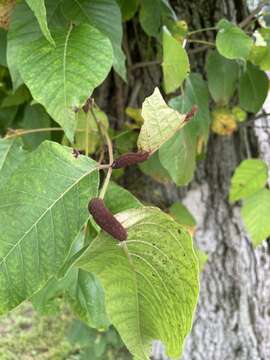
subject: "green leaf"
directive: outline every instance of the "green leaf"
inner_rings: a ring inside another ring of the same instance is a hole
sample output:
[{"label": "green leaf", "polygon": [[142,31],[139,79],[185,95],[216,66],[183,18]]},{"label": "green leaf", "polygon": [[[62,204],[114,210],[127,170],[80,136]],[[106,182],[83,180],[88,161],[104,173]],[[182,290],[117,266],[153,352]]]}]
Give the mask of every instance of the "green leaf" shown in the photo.
[{"label": "green leaf", "polygon": [[139,200],[127,190],[122,187],[111,181],[110,183],[104,199],[107,208],[109,208],[112,213],[115,214],[121,211],[127,210],[133,208],[139,208],[143,206]]},{"label": "green leaf", "polygon": [[266,98],[268,93],[269,85],[268,79],[266,74],[256,66],[251,64],[252,63],[247,63],[247,67],[246,70],[240,79],[239,96],[240,106],[247,111],[253,112],[254,113],[258,112],[261,108]]},{"label": "green leaf", "polygon": [[[86,132],[88,129],[88,150],[89,154],[94,153],[97,149],[97,148],[100,143],[100,136],[96,122],[91,112],[85,113],[82,109],[76,113],[77,131],[74,137],[74,148],[81,150],[85,150],[86,146]],[[93,110],[96,116],[102,123],[105,129],[108,129],[109,124],[107,116],[104,112],[99,109],[95,107]],[[68,140],[65,136],[63,139],[63,144],[69,144]]]},{"label": "green leaf", "polygon": [[266,163],[259,159],[248,159],[243,161],[236,169],[234,174],[231,180],[231,185],[229,197],[230,201],[236,201],[247,197],[253,194],[259,190],[265,187],[267,181],[268,175],[268,169]]},{"label": "green leaf", "polygon": [[[8,32],[7,55],[7,60],[8,66],[12,79],[14,89],[20,86],[23,82],[20,75],[19,68],[19,57],[18,55],[24,46],[38,39],[44,39],[38,23],[35,16],[26,3],[21,3],[16,5],[12,13],[10,27]],[[62,14],[59,11],[59,5],[62,3],[58,0],[46,0],[46,7],[48,19],[50,19],[49,23],[55,27],[56,26],[60,28],[67,26],[67,20],[63,18]]]},{"label": "green leaf", "polygon": [[207,253],[206,253],[195,246],[194,245],[194,250],[197,257],[199,264],[199,268],[201,273],[204,269],[205,265],[208,260],[208,256]]},{"label": "green leaf", "polygon": [[210,118],[209,107],[209,95],[207,85],[207,83],[203,80],[201,74],[193,73],[187,78],[184,91],[184,96],[179,98],[179,102],[178,106],[170,102],[171,106],[177,110],[183,112],[190,111],[193,105],[197,106],[198,110],[194,117],[187,126],[192,134],[203,136],[205,142],[207,141],[209,133]]},{"label": "green leaf", "polygon": [[83,321],[89,326],[104,330],[109,326],[109,322],[106,315],[104,299],[104,292],[98,280],[95,275],[85,271],[81,269],[73,269],[70,271],[74,272],[75,277],[73,283],[69,286],[67,294],[67,298],[73,312]]},{"label": "green leaf", "polygon": [[15,90],[15,92],[10,94],[4,98],[1,104],[1,108],[5,108],[9,107],[16,106],[20,105],[30,100],[31,97],[29,92],[27,88],[23,85],[21,86]]},{"label": "green leaf", "polygon": [[121,10],[123,20],[126,21],[130,20],[135,14],[138,8],[139,2],[138,4],[138,0],[128,0],[130,1],[122,0],[117,0],[119,6]]},{"label": "green leaf", "polygon": [[185,125],[185,114],[181,114],[168,106],[165,102],[158,88],[155,88],[153,94],[145,99],[143,103],[142,112],[142,117],[144,118],[144,122],[139,135],[137,144],[139,149],[142,150],[152,152],[156,151],[159,147],[173,136],[179,129]]},{"label": "green leaf", "polygon": [[239,71],[237,62],[227,59],[222,56],[216,51],[211,51],[208,56],[206,66],[208,81],[208,86],[212,97],[216,103],[223,106],[227,104],[233,95],[235,91],[238,78],[238,71]]},{"label": "green leaf", "polygon": [[62,6],[63,12],[68,18],[76,23],[87,23],[97,28],[102,33],[107,36],[110,40],[113,48],[114,56],[113,66],[120,76],[126,81],[126,77],[125,56],[122,50],[121,46],[123,34],[122,31],[121,12],[116,0],[65,0]]},{"label": "green leaf", "polygon": [[189,61],[187,54],[185,50],[182,46],[180,42],[175,39],[165,27],[163,30],[163,62],[162,64],[164,80],[164,84],[166,93],[172,92],[179,88],[183,81],[186,77],[190,70]]},{"label": "green leaf", "polygon": [[158,151],[152,155],[148,160],[140,164],[139,165],[140,170],[146,175],[151,177],[156,181],[162,183],[172,183],[171,178],[169,174],[165,168],[162,165],[159,158],[159,153]]},{"label": "green leaf", "polygon": [[0,226],[2,230],[0,237],[0,314],[9,311],[43,287],[49,279],[59,271],[67,256],[73,240],[81,227],[86,221],[88,217],[87,205],[89,198],[97,196],[98,184],[98,177],[97,164],[89,158],[82,156],[74,158],[71,148],[67,148],[55,143],[46,141],[35,151],[27,156],[27,160],[20,165],[0,192],[1,203],[0,214]]},{"label": "green leaf", "polygon": [[[46,128],[50,127],[51,121],[49,116],[45,110],[42,106],[38,104],[32,105],[28,104],[26,108],[24,114],[20,127],[27,130],[31,129]],[[40,145],[43,141],[51,139],[50,131],[35,133],[23,136],[23,142],[27,148],[34,149]]]},{"label": "green leaf", "polygon": [[254,45],[249,56],[248,60],[254,64],[260,67],[261,70],[266,71],[270,70],[270,45],[266,46],[258,46]]},{"label": "green leaf", "polygon": [[191,329],[194,310],[197,302],[199,288],[198,277],[198,263],[194,252],[190,235],[170,217],[156,208],[147,207],[143,208],[128,210],[117,215],[118,220],[128,229],[128,240],[120,244],[115,241],[111,236],[103,232],[93,241],[87,251],[77,265],[87,271],[94,272],[101,281],[105,292],[106,306],[109,316],[131,353],[141,359],[148,359],[152,340],[159,339],[165,344],[168,356],[177,357],[181,355],[184,339]]},{"label": "green leaf", "polygon": [[197,222],[196,221],[192,214],[189,211],[184,205],[178,202],[176,202],[169,208],[170,213],[177,222],[182,225],[194,228],[195,227]]},{"label": "green leaf", "polygon": [[6,67],[7,65],[6,55],[7,41],[7,31],[3,30],[5,29],[0,28],[0,65]]},{"label": "green leaf", "polygon": [[262,189],[257,192],[251,196],[244,200],[244,205],[241,210],[241,214],[246,228],[251,238],[254,245],[255,246],[259,245],[265,239],[270,236],[270,224],[269,220],[270,208],[270,191],[267,189]]},{"label": "green leaf", "polygon": [[152,0],[142,0],[140,6],[141,4],[139,15],[139,20],[141,25],[143,29],[149,36],[153,36],[158,37],[163,25],[167,19],[175,19],[176,17],[173,10],[167,0],[157,0],[153,2]]},{"label": "green leaf", "polygon": [[219,30],[216,39],[216,43],[217,49],[222,56],[229,59],[247,59],[253,44],[252,39],[239,27],[235,25],[224,19],[219,21],[218,26]]},{"label": "green leaf", "polygon": [[170,139],[165,143],[161,147],[159,151],[159,158],[162,165],[169,173],[174,183],[179,186],[186,185],[192,180],[193,176],[196,166],[196,137],[193,136],[187,127],[184,127]]},{"label": "green leaf", "polygon": [[56,45],[55,49],[43,38],[37,40],[25,45],[19,54],[20,73],[26,84],[29,88],[35,100],[44,105],[49,114],[63,127],[68,138],[72,141],[76,126],[74,108],[82,106],[93,91],[106,77],[112,65],[112,50],[109,40],[96,29],[87,24],[76,26],[70,26],[68,30],[59,30],[53,33]]},{"label": "green leaf", "polygon": [[1,139],[0,142],[0,188],[2,188],[6,182],[8,182],[11,175],[16,169],[20,164],[22,162],[26,159],[27,152],[23,148],[21,139],[12,138],[14,139]]},{"label": "green leaf", "polygon": [[55,46],[55,43],[52,37],[47,24],[46,13],[46,6],[45,8],[44,0],[26,0],[26,2],[31,9],[34,13],[38,21],[41,30],[45,37],[48,41],[50,43]]}]

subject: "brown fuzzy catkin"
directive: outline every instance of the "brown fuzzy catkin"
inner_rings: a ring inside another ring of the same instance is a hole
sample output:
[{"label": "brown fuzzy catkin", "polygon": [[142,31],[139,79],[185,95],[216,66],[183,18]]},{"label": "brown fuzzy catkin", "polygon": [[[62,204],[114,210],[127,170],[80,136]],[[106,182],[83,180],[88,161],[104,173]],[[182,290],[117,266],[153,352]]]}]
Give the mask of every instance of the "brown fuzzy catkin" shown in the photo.
[{"label": "brown fuzzy catkin", "polygon": [[145,161],[149,158],[150,154],[149,152],[144,151],[140,151],[138,152],[133,152],[127,153],[122,155],[113,162],[112,167],[114,169],[124,168],[124,167],[137,164]]},{"label": "brown fuzzy catkin", "polygon": [[119,241],[123,241],[127,239],[127,231],[122,225],[106,207],[103,200],[99,198],[94,198],[89,202],[88,207],[90,213],[93,217],[95,221],[101,228],[103,230]]}]

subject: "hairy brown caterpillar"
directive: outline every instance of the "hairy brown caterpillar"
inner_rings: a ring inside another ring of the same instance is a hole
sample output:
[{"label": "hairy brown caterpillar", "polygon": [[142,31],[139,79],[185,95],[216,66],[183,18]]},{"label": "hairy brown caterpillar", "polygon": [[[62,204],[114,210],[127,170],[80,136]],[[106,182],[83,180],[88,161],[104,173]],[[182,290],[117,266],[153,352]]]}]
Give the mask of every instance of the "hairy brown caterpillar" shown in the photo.
[{"label": "hairy brown caterpillar", "polygon": [[122,155],[113,162],[112,167],[113,169],[117,169],[132,165],[146,161],[149,158],[150,154],[149,152],[144,151],[141,151],[137,152],[133,152],[127,153]]},{"label": "hairy brown caterpillar", "polygon": [[104,231],[108,233],[116,239],[120,241],[123,241],[127,239],[127,232],[126,230],[121,224],[106,207],[103,200],[99,198],[93,198],[89,203],[88,208],[90,213],[93,217],[95,221]]}]

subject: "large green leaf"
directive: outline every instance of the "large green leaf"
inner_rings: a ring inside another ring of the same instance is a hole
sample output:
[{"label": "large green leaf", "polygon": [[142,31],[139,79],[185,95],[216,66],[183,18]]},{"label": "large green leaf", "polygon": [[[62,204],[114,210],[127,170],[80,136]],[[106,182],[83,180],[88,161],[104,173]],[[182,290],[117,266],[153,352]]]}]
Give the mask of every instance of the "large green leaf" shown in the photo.
[{"label": "large green leaf", "polygon": [[190,235],[170,217],[156,208],[146,207],[144,208],[128,210],[117,215],[118,219],[128,231],[128,240],[120,244],[109,235],[103,232],[93,241],[87,251],[79,261],[78,266],[90,272],[94,272],[101,281],[105,292],[106,307],[110,318],[113,324],[117,329],[131,353],[141,359],[148,359],[152,340],[159,339],[166,345],[168,356],[177,357],[181,354],[184,340],[191,329],[194,310],[197,302],[199,288],[198,277],[198,264],[194,252]]},{"label": "large green leaf", "polygon": [[[19,71],[19,59],[18,55],[22,47],[38,39],[42,39],[43,37],[40,27],[34,14],[25,2],[16,5],[12,13],[10,27],[8,32],[7,59],[8,67],[11,74],[14,90],[23,83]],[[62,2],[59,0],[46,0],[46,6],[47,14],[49,21],[48,21],[54,28],[57,27],[61,28],[67,25],[67,20],[61,15],[59,6]]]},{"label": "large green leaf", "polygon": [[26,0],[26,1],[28,5],[34,13],[37,19],[40,26],[42,32],[47,40],[53,45],[55,45],[54,41],[51,35],[47,24],[46,13],[46,8],[44,2],[44,0]]},{"label": "large green leaf", "polygon": [[112,65],[112,51],[110,43],[108,39],[96,29],[87,24],[76,26],[71,26],[66,30],[59,30],[53,33],[56,45],[54,49],[44,38],[33,41],[22,48],[19,54],[19,58],[20,72],[23,79],[30,90],[35,100],[43,104],[50,115],[63,127],[68,138],[72,141],[76,125],[74,108],[82,106],[93,91],[106,77]]},{"label": "large green leaf", "polygon": [[114,62],[113,64],[116,71],[121,75],[124,80],[126,80],[125,56],[121,48],[122,38],[122,25],[121,12],[116,0],[65,0],[62,7],[65,14],[69,19],[78,23],[88,23],[96,28],[110,39],[114,53]]},{"label": "large green leaf", "polygon": [[268,175],[268,169],[266,163],[259,159],[248,159],[243,161],[236,169],[231,181],[230,195],[229,196],[230,201],[236,201],[247,197],[251,195],[261,189],[265,187],[267,181]]},{"label": "large green leaf", "polygon": [[207,58],[206,71],[207,69],[208,84],[209,90],[214,101],[220,105],[224,105],[228,103],[230,99],[233,95],[236,89],[236,85],[238,78],[238,65],[236,61],[229,60],[220,55],[217,51],[213,51],[209,53]]},{"label": "large green leaf", "polygon": [[252,241],[255,246],[260,244],[265,239],[270,236],[270,223],[269,219],[270,209],[270,191],[267,189],[262,189],[257,192],[251,196],[244,200],[244,205],[241,210],[242,217],[246,228],[251,237]]},{"label": "large green leaf", "polygon": [[153,94],[145,99],[143,105],[142,110],[142,114],[144,121],[139,135],[137,144],[139,149],[142,150],[152,152],[156,151],[159,147],[174,135],[179,129],[185,125],[186,114],[181,114],[177,111],[169,107],[165,102],[158,88],[155,88]]},{"label": "large green leaf", "polygon": [[162,145],[159,151],[159,158],[163,167],[167,170],[175,184],[179,186],[188,184],[191,180],[193,176],[196,165],[196,136],[193,136],[187,125],[177,133],[170,139]]},{"label": "large green leaf", "polygon": [[217,49],[221,55],[229,59],[247,59],[252,47],[253,42],[251,38],[239,27],[235,25],[224,19],[221,19],[218,24],[219,30],[216,39],[216,43]]},{"label": "large green leaf", "polygon": [[1,206],[0,211],[0,225],[1,229],[0,242],[0,315],[13,308],[32,295],[44,286],[50,277],[56,275],[66,258],[73,240],[88,217],[87,204],[90,198],[97,195],[98,183],[98,177],[97,164],[92,160],[84,156],[74,157],[71,148],[67,148],[55,143],[46,141],[35,151],[28,156],[26,161],[21,164],[13,174],[6,185],[0,191]]},{"label": "large green leaf", "polygon": [[261,70],[256,66],[248,62],[246,70],[240,79],[239,95],[240,105],[243,108],[247,111],[254,112],[254,113],[258,112],[261,108],[267,96],[269,87],[269,83],[267,75]]},{"label": "large green leaf", "polygon": [[0,142],[0,188],[2,188],[4,184],[8,181],[11,175],[21,163],[25,160],[27,153],[23,148],[21,139],[1,139]]},{"label": "large green leaf", "polygon": [[182,46],[180,42],[175,39],[165,27],[163,30],[163,62],[162,64],[164,80],[164,84],[166,93],[172,92],[179,88],[183,81],[186,77],[190,71],[189,60],[187,54],[185,50]]}]

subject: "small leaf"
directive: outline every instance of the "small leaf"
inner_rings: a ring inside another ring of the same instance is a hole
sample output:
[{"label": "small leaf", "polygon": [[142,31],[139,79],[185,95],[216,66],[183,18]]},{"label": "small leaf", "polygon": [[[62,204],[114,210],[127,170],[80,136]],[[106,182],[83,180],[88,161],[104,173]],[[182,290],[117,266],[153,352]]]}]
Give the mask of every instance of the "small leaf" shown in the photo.
[{"label": "small leaf", "polygon": [[126,21],[130,20],[135,14],[138,8],[139,2],[138,4],[138,0],[128,0],[130,1],[122,0],[117,0],[119,6],[121,10],[123,20]]},{"label": "small leaf", "polygon": [[247,111],[255,113],[260,110],[267,96],[268,92],[269,84],[267,76],[264,72],[254,65],[248,62],[246,70],[240,79],[239,94],[240,106]]},{"label": "small leaf", "polygon": [[175,19],[176,17],[174,12],[172,8],[167,0],[157,0],[153,2],[152,0],[145,0],[141,1],[141,5],[139,15],[139,20],[141,25],[143,29],[149,36],[153,36],[158,37],[159,34],[162,28],[162,25],[165,24],[167,19]]},{"label": "small leaf", "polygon": [[141,359],[149,359],[152,340],[159,339],[165,344],[168,356],[177,357],[181,355],[184,339],[191,329],[194,310],[197,302],[199,286],[198,279],[198,266],[190,235],[170,217],[156,208],[144,207],[144,208],[129,210],[118,214],[117,218],[128,231],[128,239],[120,247],[113,238],[103,232],[93,241],[77,265],[87,271],[94,272],[101,281],[105,291],[106,306],[109,316],[131,353]]},{"label": "small leaf", "polygon": [[95,275],[80,269],[73,269],[70,271],[74,272],[75,277],[73,283],[69,287],[67,293],[67,297],[72,310],[77,316],[89,326],[104,330],[108,328],[109,322],[106,315],[104,300],[104,292],[98,280]]},{"label": "small leaf", "polygon": [[[121,48],[123,34],[122,31],[121,12],[116,0],[65,0],[62,6],[63,13],[73,22],[80,24],[87,23],[95,27],[110,39],[113,48],[114,58],[113,65],[115,69],[122,78],[126,81],[126,76],[125,55]],[[127,2],[130,3],[130,0]]]},{"label": "small leaf", "polygon": [[207,58],[206,71],[207,69],[208,84],[209,90],[214,101],[220,105],[226,105],[235,92],[238,78],[238,65],[235,61],[229,60],[225,58],[215,51],[209,53]]},{"label": "small leaf", "polygon": [[39,39],[24,46],[19,55],[20,74],[29,88],[35,100],[44,105],[49,114],[63,127],[68,138],[72,141],[76,126],[74,108],[82,106],[93,91],[106,77],[112,64],[112,50],[109,40],[96,29],[87,24],[71,27],[67,31],[59,30],[53,33],[56,45],[55,49],[44,39]]},{"label": "small leaf", "polygon": [[197,257],[199,264],[199,268],[201,273],[203,271],[206,264],[208,260],[208,256],[207,253],[206,253],[200,249],[195,246],[194,245],[194,250]]},{"label": "small leaf", "polygon": [[20,105],[30,100],[31,98],[31,96],[28,90],[25,86],[26,85],[22,85],[13,93],[10,94],[4,98],[1,104],[1,108],[5,108],[9,107],[16,106]]},{"label": "small leaf", "polygon": [[9,179],[12,174],[16,169],[26,158],[27,152],[23,148],[21,139],[10,139],[1,139],[0,142],[0,188],[2,188],[5,183],[9,181]]},{"label": "small leaf", "polygon": [[176,202],[169,208],[170,213],[177,222],[182,225],[194,228],[196,225],[196,220],[187,208],[182,204],[178,202]]},{"label": "small leaf", "polygon": [[216,43],[217,49],[222,56],[229,59],[247,59],[249,54],[252,47],[253,42],[251,38],[239,27],[235,25],[224,19],[219,21],[218,26],[219,30],[216,38]]},{"label": "small leaf", "polygon": [[82,156],[75,158],[72,154],[72,149],[64,147],[58,144],[46,141],[35,151],[28,155],[27,160],[20,165],[10,178],[7,184],[0,191],[1,204],[0,211],[0,225],[1,229],[0,240],[0,314],[9,311],[41,289],[52,276],[56,275],[65,261],[74,238],[88,218],[87,204],[90,198],[96,196],[98,188],[98,177],[97,164],[89,158]]},{"label": "small leaf", "polygon": [[157,151],[146,161],[140,164],[139,165],[140,170],[146,175],[151,177],[152,178],[156,181],[164,184],[171,183],[172,181],[170,176],[168,172],[162,165],[159,158],[159,152]]},{"label": "small leaf", "polygon": [[139,208],[143,206],[139,200],[130,192],[122,187],[111,181],[110,183],[104,199],[105,204],[108,209],[114,214],[126,210],[133,208]]},{"label": "small leaf", "polygon": [[139,150],[150,152],[156,151],[159,147],[173,136],[179,129],[185,125],[185,121],[186,117],[185,114],[181,114],[168,106],[165,102],[158,88],[155,88],[153,94],[145,99],[142,109],[142,115],[144,119],[144,122],[141,129],[137,143]]},{"label": "small leaf", "polygon": [[230,195],[229,196],[230,201],[236,201],[247,197],[253,194],[259,190],[265,187],[267,181],[268,175],[268,169],[266,164],[262,160],[258,159],[248,159],[243,161],[236,169],[231,181]]},{"label": "small leaf", "polygon": [[182,46],[180,42],[175,39],[169,32],[165,27],[163,30],[163,64],[162,64],[164,80],[165,89],[166,93],[172,92],[179,88],[183,81],[186,77],[190,70],[189,61],[187,54],[185,50]]},{"label": "small leaf", "polygon": [[254,64],[260,67],[261,70],[266,71],[270,70],[270,45],[266,46],[260,46],[254,45],[249,56],[248,60]]},{"label": "small leaf", "polygon": [[192,180],[193,176],[196,166],[196,137],[192,136],[192,135],[187,126],[186,126],[165,143],[163,144],[159,150],[159,158],[162,165],[168,172],[176,185],[180,186],[188,184]]},{"label": "small leaf", "polygon": [[[97,148],[100,143],[100,136],[96,122],[91,112],[85,113],[82,109],[76,113],[77,130],[74,137],[74,147],[79,150],[85,150],[86,146],[86,130],[88,130],[88,148],[89,154],[94,153],[97,149]],[[106,130],[109,125],[107,115],[102,111],[96,107],[93,110],[96,116],[101,122]],[[62,143],[65,144],[69,144],[68,139],[64,136]]]},{"label": "small leaf", "polygon": [[209,131],[210,120],[209,105],[209,95],[207,85],[207,83],[203,80],[201,75],[196,73],[192,73],[187,79],[185,83],[184,95],[182,96],[171,99],[169,104],[175,109],[182,113],[185,113],[191,110],[192,106],[196,105],[197,109],[198,109],[193,119],[186,126],[193,135],[191,136],[203,136],[204,141],[207,142]]},{"label": "small leaf", "polygon": [[270,223],[269,219],[270,209],[270,191],[267,189],[262,189],[255,193],[251,196],[245,199],[244,205],[241,210],[241,214],[246,228],[248,232],[251,237],[254,246],[260,245],[261,242],[270,236]]},{"label": "small leaf", "polygon": [[37,19],[40,26],[41,30],[48,42],[55,46],[55,43],[48,28],[46,16],[46,8],[44,2],[44,0],[26,0],[26,1],[28,5],[34,13]]}]

